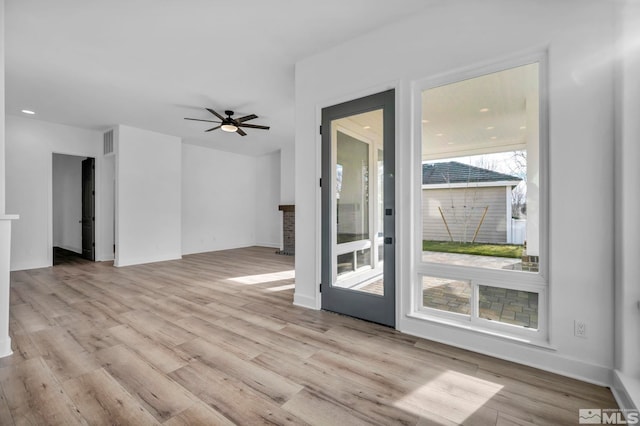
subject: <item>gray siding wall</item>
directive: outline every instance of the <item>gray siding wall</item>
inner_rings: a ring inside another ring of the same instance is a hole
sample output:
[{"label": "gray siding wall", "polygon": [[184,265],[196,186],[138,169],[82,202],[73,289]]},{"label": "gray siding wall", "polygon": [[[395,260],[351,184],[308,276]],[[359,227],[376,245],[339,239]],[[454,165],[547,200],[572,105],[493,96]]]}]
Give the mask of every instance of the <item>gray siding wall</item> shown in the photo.
[{"label": "gray siding wall", "polygon": [[422,213],[423,239],[428,240],[449,241],[450,239],[438,208],[442,208],[450,230],[455,241],[471,241],[486,206],[488,206],[488,210],[475,242],[498,243],[507,243],[507,225],[511,219],[507,213],[507,198],[505,186],[500,187],[426,189],[422,189]]}]

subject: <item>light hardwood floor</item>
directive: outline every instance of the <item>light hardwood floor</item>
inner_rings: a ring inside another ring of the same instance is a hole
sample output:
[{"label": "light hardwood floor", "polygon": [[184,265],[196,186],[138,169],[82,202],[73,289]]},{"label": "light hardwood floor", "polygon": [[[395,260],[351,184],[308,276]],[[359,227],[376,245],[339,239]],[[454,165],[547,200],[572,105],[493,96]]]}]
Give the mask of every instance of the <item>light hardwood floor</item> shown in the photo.
[{"label": "light hardwood floor", "polygon": [[10,329],[15,353],[0,360],[0,425],[47,424],[127,424],[206,425],[213,424],[316,424],[320,425],[389,424],[548,425],[577,424],[579,408],[617,408],[608,389],[406,335],[384,327],[335,314],[298,308],[292,305],[293,258],[275,255],[272,249],[250,248],[185,256],[183,260],[114,269],[110,264],[80,261],[51,268],[12,273]]}]

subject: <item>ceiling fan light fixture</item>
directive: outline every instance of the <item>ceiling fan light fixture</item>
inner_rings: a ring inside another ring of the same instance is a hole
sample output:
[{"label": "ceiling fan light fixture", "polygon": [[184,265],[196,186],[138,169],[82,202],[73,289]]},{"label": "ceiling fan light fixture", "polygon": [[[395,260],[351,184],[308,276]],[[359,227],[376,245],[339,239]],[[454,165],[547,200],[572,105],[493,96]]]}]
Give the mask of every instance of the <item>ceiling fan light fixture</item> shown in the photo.
[{"label": "ceiling fan light fixture", "polygon": [[219,125],[206,130],[205,133],[220,129],[223,131],[231,133],[234,132],[241,136],[247,136],[247,134],[242,128],[248,128],[265,130],[269,130],[270,126],[251,124],[245,123],[259,117],[253,113],[236,119],[232,118],[234,112],[230,110],[225,110],[224,112],[227,116],[226,118],[221,114],[210,108],[204,108],[210,113],[216,117],[220,121],[200,119],[201,118],[191,118],[185,117],[185,120],[202,121],[204,122],[219,123]]},{"label": "ceiling fan light fixture", "polygon": [[223,124],[220,129],[226,132],[236,132],[238,129],[238,127],[232,124]]}]

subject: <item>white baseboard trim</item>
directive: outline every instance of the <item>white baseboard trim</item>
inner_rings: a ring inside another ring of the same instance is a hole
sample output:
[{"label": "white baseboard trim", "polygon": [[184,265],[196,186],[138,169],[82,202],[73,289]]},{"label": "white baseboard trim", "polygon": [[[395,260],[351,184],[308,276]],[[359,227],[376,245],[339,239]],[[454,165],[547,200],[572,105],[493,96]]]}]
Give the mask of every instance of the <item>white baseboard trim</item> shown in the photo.
[{"label": "white baseboard trim", "polygon": [[528,366],[601,386],[610,387],[612,383],[612,368],[587,362],[562,355],[553,350],[510,341],[504,339],[483,335],[467,330],[430,324],[411,318],[400,319],[398,330],[404,333],[486,355]]},{"label": "white baseboard trim", "polygon": [[0,358],[2,358],[8,356],[12,354],[11,341],[11,339],[12,338],[8,337],[0,341]]},{"label": "white baseboard trim", "polygon": [[627,376],[618,370],[614,370],[613,375],[613,384],[611,388],[614,397],[620,408],[624,410],[638,410],[640,406],[640,380],[638,379]]},{"label": "white baseboard trim", "polygon": [[47,268],[51,266],[51,265],[47,263],[41,264],[43,263],[21,263],[23,264],[18,263],[18,264],[12,266],[10,269],[12,272],[17,271],[36,269]]},{"label": "white baseboard trim", "polygon": [[236,244],[220,246],[208,247],[187,250],[183,249],[182,254],[183,256],[186,255],[213,252],[227,250],[231,250],[235,249],[246,248],[256,245],[252,243],[239,243],[241,244]]},{"label": "white baseboard trim", "polygon": [[77,247],[73,247],[64,245],[55,245],[54,243],[54,247],[56,247],[64,249],[81,255],[82,253],[82,248],[78,249]]},{"label": "white baseboard trim", "polygon": [[266,242],[257,242],[255,245],[259,247],[264,247],[269,248],[280,249],[280,244],[271,242],[270,243]]},{"label": "white baseboard trim", "polygon": [[296,306],[310,309],[315,310],[319,310],[320,308],[317,303],[315,298],[306,295],[302,295],[294,291],[294,299],[293,304]]},{"label": "white baseboard trim", "polygon": [[118,260],[114,262],[114,266],[119,267],[129,266],[143,264],[174,260],[178,260],[182,258],[182,254],[167,254],[165,255],[159,255],[151,257],[146,257],[134,258],[122,260],[118,259]]}]

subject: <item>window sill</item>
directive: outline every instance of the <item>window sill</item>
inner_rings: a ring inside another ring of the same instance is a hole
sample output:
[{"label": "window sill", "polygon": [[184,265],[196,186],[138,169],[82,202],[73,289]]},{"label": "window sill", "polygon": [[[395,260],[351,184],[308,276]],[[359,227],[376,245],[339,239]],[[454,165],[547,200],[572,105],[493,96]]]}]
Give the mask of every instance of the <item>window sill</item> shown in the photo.
[{"label": "window sill", "polygon": [[478,334],[496,338],[510,342],[536,348],[543,349],[549,351],[557,351],[557,347],[551,345],[548,340],[536,339],[525,336],[521,336],[515,335],[498,330],[492,330],[470,323],[465,323],[445,318],[441,318],[419,312],[413,312],[406,315],[409,318],[429,322],[435,324],[473,332]]}]

